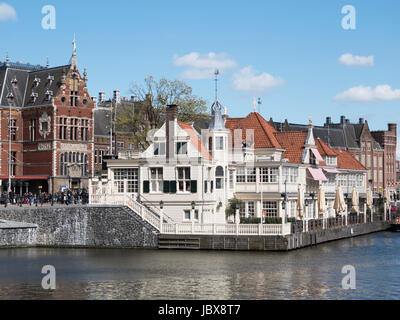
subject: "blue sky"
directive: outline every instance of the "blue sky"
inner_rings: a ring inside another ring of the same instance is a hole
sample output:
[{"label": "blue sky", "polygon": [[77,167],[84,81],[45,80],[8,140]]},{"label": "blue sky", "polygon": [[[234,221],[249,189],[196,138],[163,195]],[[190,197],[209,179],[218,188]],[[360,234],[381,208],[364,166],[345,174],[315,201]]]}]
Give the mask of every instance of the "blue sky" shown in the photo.
[{"label": "blue sky", "polygon": [[[52,66],[67,63],[71,55],[73,34],[76,33],[79,66],[87,68],[89,80],[88,85],[92,96],[103,90],[109,95],[117,88],[127,97],[132,83],[140,83],[147,75],[183,80],[193,87],[194,93],[204,98],[211,104],[214,97],[213,69],[217,66],[221,70],[219,95],[222,104],[226,106],[230,116],[244,116],[253,110],[253,98],[262,97],[261,113],[266,118],[272,117],[276,120],[306,123],[311,116],[316,124],[322,124],[328,115],[336,122],[342,114],[356,122],[360,116],[366,118],[373,129],[385,129],[388,122],[399,122],[400,82],[397,71],[400,67],[399,51],[400,1],[349,0],[345,1],[308,0],[252,1],[207,1],[178,0],[160,1],[49,1],[0,0],[0,27],[2,38],[0,45],[0,60],[4,60],[7,50],[12,60],[45,64],[47,55]],[[56,30],[44,30],[41,25],[43,5],[53,5],[56,10]],[[352,5],[356,10],[356,30],[343,30],[341,22],[344,15],[341,11],[344,5]],[[12,7],[16,16],[5,10],[4,2]]]}]

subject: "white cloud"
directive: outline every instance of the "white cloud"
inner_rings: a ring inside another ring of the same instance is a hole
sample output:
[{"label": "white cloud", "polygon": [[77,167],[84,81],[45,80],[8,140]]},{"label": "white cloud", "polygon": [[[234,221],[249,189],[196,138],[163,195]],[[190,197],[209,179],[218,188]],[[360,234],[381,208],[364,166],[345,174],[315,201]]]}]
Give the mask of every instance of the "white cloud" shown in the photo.
[{"label": "white cloud", "polygon": [[234,74],[233,79],[233,89],[240,91],[261,92],[266,91],[274,87],[285,85],[285,81],[281,78],[277,78],[267,73],[261,73],[257,74],[257,72],[251,66],[247,66],[238,72]]},{"label": "white cloud", "polygon": [[237,65],[233,59],[229,58],[227,54],[223,53],[218,54],[213,52],[206,54],[202,54],[195,52],[182,56],[174,55],[173,59],[174,61],[174,65],[178,67],[184,67],[188,68],[183,72],[182,76],[187,79],[205,79],[213,77],[216,69],[217,69],[221,72],[231,69],[235,68]]},{"label": "white cloud", "polygon": [[4,22],[10,20],[17,20],[17,14],[14,8],[13,7],[6,3],[0,3],[0,22]]},{"label": "white cloud", "polygon": [[339,63],[346,66],[374,66],[374,56],[354,56],[351,54],[343,54],[339,59]]},{"label": "white cloud", "polygon": [[400,100],[400,89],[393,89],[388,85],[377,85],[376,88],[360,86],[355,87],[351,88],[344,92],[337,95],[334,99],[336,101],[345,101],[366,103],[380,101],[389,101]]}]

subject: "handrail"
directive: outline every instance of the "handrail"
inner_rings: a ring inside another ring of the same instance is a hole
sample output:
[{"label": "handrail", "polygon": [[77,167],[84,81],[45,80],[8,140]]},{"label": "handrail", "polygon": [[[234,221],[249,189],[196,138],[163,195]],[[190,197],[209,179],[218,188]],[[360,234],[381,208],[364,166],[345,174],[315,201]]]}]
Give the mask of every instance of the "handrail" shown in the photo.
[{"label": "handrail", "polygon": [[[147,207],[155,213],[160,216],[161,216],[160,208],[159,210],[157,207],[150,205],[151,201],[150,201],[145,197],[141,194],[140,195],[140,200],[143,199],[144,199],[144,202],[142,201],[138,202],[140,203]],[[163,212],[162,214],[165,219],[166,217],[167,222],[172,223],[174,223],[174,220],[169,216]],[[147,203],[144,203],[145,201]]]}]

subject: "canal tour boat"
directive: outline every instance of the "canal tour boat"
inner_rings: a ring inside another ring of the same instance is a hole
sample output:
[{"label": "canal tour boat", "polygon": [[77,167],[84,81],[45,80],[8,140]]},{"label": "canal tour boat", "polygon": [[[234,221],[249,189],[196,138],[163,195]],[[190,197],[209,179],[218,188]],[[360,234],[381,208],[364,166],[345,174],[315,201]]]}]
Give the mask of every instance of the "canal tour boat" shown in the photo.
[{"label": "canal tour boat", "polygon": [[400,232],[400,214],[397,213],[397,207],[392,207],[391,211],[392,215],[391,230],[394,232]]}]

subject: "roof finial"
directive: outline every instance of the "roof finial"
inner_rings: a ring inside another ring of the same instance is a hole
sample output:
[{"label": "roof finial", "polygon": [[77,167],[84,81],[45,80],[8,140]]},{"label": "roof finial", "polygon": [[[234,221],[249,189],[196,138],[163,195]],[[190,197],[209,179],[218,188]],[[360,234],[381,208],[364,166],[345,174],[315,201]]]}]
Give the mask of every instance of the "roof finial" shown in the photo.
[{"label": "roof finial", "polygon": [[308,127],[312,129],[313,127],[313,123],[312,118],[309,118],[309,123]]},{"label": "roof finial", "polygon": [[216,69],[214,73],[215,77],[215,101],[218,101],[218,77],[220,73],[218,69]]},{"label": "roof finial", "polygon": [[257,112],[257,101],[254,97],[253,104],[254,112]]},{"label": "roof finial", "polygon": [[49,68],[50,64],[49,63],[49,57],[47,57],[46,62],[46,68]]},{"label": "roof finial", "polygon": [[73,55],[76,56],[76,52],[77,48],[76,45],[76,41],[75,32],[74,34],[74,38],[72,43],[73,45]]},{"label": "roof finial", "polygon": [[6,59],[5,64],[8,65],[9,65],[9,55],[7,50],[6,55]]},{"label": "roof finial", "polygon": [[76,43],[75,32],[74,34],[74,38],[72,43],[73,45],[73,51],[70,63],[71,65],[71,69],[76,69],[77,67],[76,53],[77,49]]}]

